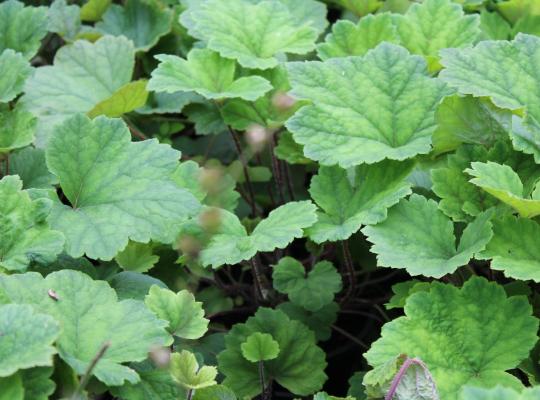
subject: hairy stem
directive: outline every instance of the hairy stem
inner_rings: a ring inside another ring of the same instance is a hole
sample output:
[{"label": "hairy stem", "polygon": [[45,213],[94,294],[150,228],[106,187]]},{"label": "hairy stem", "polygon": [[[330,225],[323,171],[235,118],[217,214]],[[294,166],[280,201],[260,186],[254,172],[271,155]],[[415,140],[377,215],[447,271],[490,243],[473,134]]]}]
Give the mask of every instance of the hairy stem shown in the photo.
[{"label": "hairy stem", "polygon": [[258,370],[260,383],[261,387],[262,399],[265,400],[267,399],[267,395],[266,390],[265,383],[264,366],[262,361],[259,361],[258,364]]},{"label": "hairy stem", "polygon": [[194,394],[194,390],[193,389],[189,389],[187,393],[186,400],[192,400]]},{"label": "hairy stem", "polygon": [[79,400],[82,393],[89,381],[92,375],[93,370],[99,361],[104,355],[110,346],[110,342],[105,342],[91,361],[79,383],[79,384],[71,397],[71,400]]},{"label": "hairy stem", "polygon": [[270,158],[271,156],[272,171],[277,190],[279,196],[280,204],[285,204],[284,190],[283,192],[284,186],[282,178],[282,172],[281,167],[279,161],[276,157],[274,151],[275,146],[276,142],[275,134],[273,134],[269,142],[270,144],[269,148]]},{"label": "hairy stem", "polygon": [[364,349],[368,349],[369,347],[368,345],[348,332],[333,324],[332,323],[331,328],[334,330],[358,345]]},{"label": "hairy stem", "polygon": [[250,261],[256,292],[257,297],[259,301],[265,302],[267,299],[267,291],[265,288],[265,282],[264,277],[262,273],[260,263],[257,255],[255,255]]},{"label": "hairy stem", "polygon": [[347,290],[341,302],[344,303],[350,299],[353,295],[356,287],[356,277],[354,267],[347,240],[343,240],[345,241],[341,241],[341,244],[344,261],[348,283]]}]

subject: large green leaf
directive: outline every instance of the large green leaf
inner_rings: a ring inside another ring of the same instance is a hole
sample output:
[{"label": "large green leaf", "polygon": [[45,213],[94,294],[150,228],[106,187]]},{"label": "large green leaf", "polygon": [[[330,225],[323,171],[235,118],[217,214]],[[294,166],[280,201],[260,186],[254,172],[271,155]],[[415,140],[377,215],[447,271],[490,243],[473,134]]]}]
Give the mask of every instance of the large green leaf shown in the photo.
[{"label": "large green leaf", "polygon": [[208,99],[241,98],[252,101],[257,99],[272,88],[267,80],[258,76],[246,76],[235,79],[236,65],[233,60],[223,58],[216,52],[206,49],[192,49],[186,59],[175,56],[162,54],[155,57],[161,62],[152,73],[152,77],[149,82],[148,88],[153,91],[172,93],[180,91],[197,93]]},{"label": "large green leaf", "polygon": [[36,313],[30,305],[7,304],[0,306],[0,377],[6,377],[14,373],[18,370],[39,366],[50,366],[53,361],[52,356],[57,352],[51,344],[58,338],[60,331],[60,326],[53,318],[48,315]]},{"label": "large green leaf", "polygon": [[109,347],[93,370],[94,375],[105,384],[113,386],[121,385],[126,381],[133,383],[140,381],[137,372],[121,363],[144,360],[151,348],[170,344],[172,339],[165,330],[166,322],[158,319],[140,301],[132,300],[118,301],[115,292],[106,282],[93,280],[81,271],[64,270],[49,274],[46,278],[36,273],[19,274],[10,276],[0,276],[0,303],[31,304],[39,311],[51,315],[60,323],[62,330],[56,344],[60,357],[73,368],[75,372],[82,375],[103,345],[109,343]]},{"label": "large green leaf", "polygon": [[477,400],[534,400],[540,398],[540,387],[530,388],[525,388],[522,390],[518,391],[498,385],[496,387],[489,389],[480,388],[471,386],[467,386],[463,389],[460,400],[468,400],[472,399]]},{"label": "large green leaf", "polygon": [[225,375],[224,384],[233,389],[238,396],[251,398],[260,393],[261,389],[257,364],[247,361],[242,354],[242,344],[253,334],[258,332],[269,334],[278,344],[280,351],[276,358],[264,362],[265,380],[274,379],[279,384],[295,394],[300,395],[306,395],[311,394],[320,389],[326,378],[324,371],[326,364],[323,351],[315,343],[314,334],[301,323],[289,319],[283,312],[266,308],[259,308],[256,314],[244,323],[234,325],[225,338],[226,344],[226,349],[218,355],[219,370]]},{"label": "large green leaf", "polygon": [[20,54],[10,49],[7,49],[0,53],[0,102],[8,102],[14,99],[18,94],[22,92],[24,83],[31,74],[32,73],[32,69],[27,60]]},{"label": "large green leaf", "polygon": [[370,165],[361,165],[352,170],[347,171],[337,166],[329,167],[321,166],[318,174],[312,178],[309,191],[313,199],[321,209],[318,213],[318,220],[313,226],[307,229],[308,236],[317,243],[328,241],[346,240],[354,233],[358,231],[362,225],[375,224],[385,219],[387,215],[387,209],[395,204],[403,197],[411,193],[410,184],[405,179],[411,171],[413,166],[412,162],[399,162],[387,160]]},{"label": "large green leaf", "polygon": [[82,25],[80,17],[81,9],[77,4],[69,4],[64,0],[55,0],[48,9],[48,30],[57,34],[65,40],[69,42],[73,42],[81,30]]},{"label": "large green leaf", "polygon": [[298,19],[287,6],[278,0],[268,0],[254,3],[248,0],[208,0],[194,6],[188,14],[188,19],[181,17],[181,22],[186,26],[191,35],[206,42],[209,48],[218,52],[225,57],[236,59],[243,66],[249,68],[265,69],[275,67],[279,62],[277,56],[283,53],[305,54],[315,48],[315,42],[318,36],[317,30],[308,22]]},{"label": "large green leaf", "polygon": [[417,357],[424,361],[433,376],[441,398],[447,400],[457,400],[462,387],[468,384],[481,387],[491,387],[498,384],[518,388],[522,386],[521,382],[514,376],[504,371],[514,368],[527,356],[537,340],[538,320],[532,316],[531,306],[524,297],[507,297],[503,288],[495,283],[490,283],[484,279],[475,277],[467,281],[461,289],[450,285],[434,283],[430,292],[417,292],[409,298],[405,307],[405,316],[388,323],[382,329],[382,337],[374,343],[365,356],[371,366],[377,367],[398,354],[405,354],[409,357]]},{"label": "large green leaf", "polygon": [[55,260],[56,256],[62,251],[64,243],[64,237],[60,232],[50,229],[45,220],[51,209],[51,201],[46,199],[31,200],[27,191],[22,191],[22,181],[16,176],[7,176],[0,180],[0,228],[0,267],[9,270],[25,270],[32,262],[49,263]]},{"label": "large green leaf", "polygon": [[47,34],[47,9],[44,7],[25,7],[24,3],[14,0],[9,0],[0,4],[0,53],[8,48],[23,54],[25,58],[30,59],[36,54],[41,44],[41,39]]},{"label": "large green leaf", "polygon": [[101,117],[91,120],[82,115],[77,115],[62,123],[51,138],[46,153],[48,167],[59,179],[62,190],[70,205],[56,203],[49,218],[51,225],[65,234],[67,253],[76,258],[85,254],[91,258],[110,260],[127,245],[129,239],[143,243],[153,240],[168,243],[172,242],[182,222],[188,217],[196,213],[199,207],[197,200],[188,192],[176,185],[171,176],[178,165],[179,152],[154,140],[132,143],[129,131],[123,121]]},{"label": "large green leaf", "polygon": [[430,152],[431,136],[436,127],[434,115],[437,105],[449,91],[443,83],[428,76],[424,60],[417,56],[412,56],[403,48],[387,43],[383,43],[362,57],[351,57],[331,59],[324,62],[303,62],[289,63],[288,68],[293,89],[292,94],[302,99],[310,100],[313,104],[301,108],[286,124],[297,142],[304,145],[304,155],[325,165],[339,165],[344,168],[365,163],[373,163],[385,159],[402,160]]},{"label": "large green leaf", "polygon": [[255,228],[251,234],[247,233],[237,216],[224,210],[219,210],[218,219],[219,227],[207,246],[200,254],[200,259],[203,265],[211,265],[214,269],[225,264],[236,264],[244,260],[250,259],[258,252],[272,251],[277,248],[284,248],[295,239],[303,236],[303,229],[312,225],[316,220],[315,206],[309,201],[300,201],[296,202],[290,202],[271,211],[267,218],[263,219]]},{"label": "large green leaf", "polygon": [[133,41],[136,51],[147,51],[156,44],[160,37],[168,33],[171,28],[172,18],[173,14],[169,8],[161,6],[157,0],[127,0],[123,6],[114,4],[109,7],[103,16],[101,21],[96,24],[96,29],[102,33],[118,36],[122,35]]},{"label": "large green leaf", "polygon": [[454,223],[440,211],[436,202],[419,195],[413,194],[409,199],[403,200],[389,211],[387,219],[378,225],[364,227],[362,231],[373,244],[371,251],[377,254],[378,265],[383,267],[404,268],[412,275],[423,275],[439,278],[448,273],[452,273],[460,266],[467,264],[471,258],[485,248],[492,236],[491,225],[489,221],[490,213],[483,213],[474,221],[466,227],[456,249],[456,238],[454,232]]},{"label": "large green leaf", "polygon": [[[37,68],[33,76],[26,81],[25,94],[21,100],[28,110],[39,118],[42,144],[46,140],[53,128],[68,117],[78,113],[85,113],[90,111],[99,103],[109,98],[118,90],[131,80],[134,64],[134,51],[133,44],[124,37],[116,37],[106,36],[93,43],[82,40],[77,41],[71,45],[64,46],[55,54],[54,65]],[[124,112],[132,111],[127,108]]]},{"label": "large green leaf", "polygon": [[[514,110],[517,115],[513,116],[511,135],[514,147],[519,150],[535,156],[536,162],[540,161],[540,72],[540,38],[536,36],[519,34],[514,41],[485,41],[472,48],[442,50],[441,63],[446,67],[440,74],[441,78],[464,94],[471,94],[476,97],[489,97],[497,107]],[[507,84],[513,82],[512,86]]]}]

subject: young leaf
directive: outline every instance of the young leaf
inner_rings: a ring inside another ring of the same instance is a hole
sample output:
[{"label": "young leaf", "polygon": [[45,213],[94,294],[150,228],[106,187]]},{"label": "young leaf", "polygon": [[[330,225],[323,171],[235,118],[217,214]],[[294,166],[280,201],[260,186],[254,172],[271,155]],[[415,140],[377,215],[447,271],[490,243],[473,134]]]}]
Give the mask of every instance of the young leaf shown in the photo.
[{"label": "young leaf", "polygon": [[241,352],[245,359],[254,363],[264,361],[275,359],[278,355],[280,350],[279,345],[272,337],[270,334],[256,332],[247,337],[245,342],[241,344]]},{"label": "young leaf", "polygon": [[493,237],[481,254],[481,258],[487,258],[491,259],[490,268],[498,270],[502,270],[506,276],[511,277],[516,279],[540,281],[540,249],[535,240],[540,236],[540,226],[536,221],[510,216],[505,217],[493,220]]},{"label": "young leaf", "polygon": [[303,229],[312,225],[316,221],[315,206],[309,201],[300,201],[296,202],[290,202],[275,209],[255,227],[252,233],[248,235],[246,230],[239,220],[237,216],[224,210],[219,210],[219,228],[208,245],[200,254],[200,260],[203,265],[211,265],[214,269],[225,264],[235,264],[251,258],[258,252],[272,251],[277,248],[284,248],[295,239],[303,236]]},{"label": "young leaf", "polygon": [[135,370],[121,364],[125,362],[143,361],[152,347],[168,345],[173,341],[165,330],[166,322],[159,319],[139,301],[131,300],[118,301],[115,292],[106,282],[93,280],[87,275],[81,272],[69,270],[50,273],[46,278],[34,272],[9,276],[0,276],[0,301],[18,304],[32,304],[38,311],[51,315],[61,324],[62,330],[56,344],[60,357],[78,374],[83,374],[104,343],[111,343],[109,347],[95,367],[92,373],[101,381],[109,386],[121,385],[126,381],[133,383],[139,382],[139,377]]},{"label": "young leaf", "polygon": [[171,355],[170,366],[170,372],[174,380],[185,388],[192,389],[200,389],[211,386],[216,385],[215,379],[217,375],[217,368],[210,366],[205,366],[199,367],[199,365],[194,354],[183,349],[180,353],[175,353]]},{"label": "young leaf", "polygon": [[39,366],[45,366],[52,365],[53,357],[56,351],[52,344],[58,338],[60,331],[60,326],[53,318],[48,315],[36,313],[32,307],[28,305],[8,304],[0,306],[0,377],[6,377],[14,373],[18,370]]},{"label": "young leaf", "polygon": [[96,24],[96,29],[102,33],[117,36],[122,35],[134,42],[136,51],[147,51],[155,45],[159,38],[170,32],[173,14],[170,9],[162,6],[155,0],[127,0],[123,6],[114,4],[109,7],[103,16],[101,21]]},{"label": "young leaf", "polygon": [[522,386],[518,379],[505,371],[514,368],[527,356],[537,340],[538,320],[531,315],[531,307],[525,297],[515,297],[507,298],[503,288],[482,278],[474,277],[466,282],[462,288],[436,283],[429,292],[417,292],[409,298],[405,307],[405,316],[388,323],[383,328],[381,338],[375,342],[365,356],[370,365],[378,367],[397,354],[406,354],[409,358],[416,357],[422,359],[434,377],[441,399],[450,400],[457,400],[462,387],[468,384],[481,387],[488,387],[498,384],[513,387]]},{"label": "young leaf", "polygon": [[378,265],[383,267],[404,268],[412,275],[421,275],[439,278],[448,273],[452,273],[459,267],[468,263],[474,255],[484,249],[492,236],[491,225],[489,221],[491,214],[486,212],[466,227],[456,249],[456,240],[453,223],[439,210],[436,202],[414,194],[407,200],[403,200],[396,206],[389,211],[387,219],[378,225],[365,227],[362,231],[373,244],[371,251],[377,254]]},{"label": "young leaf", "polygon": [[85,4],[82,6],[81,11],[80,17],[82,21],[86,21],[93,22],[100,20],[103,15],[111,4],[113,0],[87,0]]},{"label": "young leaf", "polygon": [[71,205],[56,203],[49,218],[50,224],[66,235],[66,250],[73,258],[86,254],[89,258],[110,260],[127,245],[129,239],[143,243],[153,240],[166,243],[172,242],[182,222],[199,210],[198,202],[190,193],[176,185],[171,177],[178,164],[180,153],[166,145],[159,144],[154,140],[131,143],[129,130],[122,121],[101,117],[91,120],[82,115],[76,115],[59,126],[50,140],[46,153],[48,167],[59,178],[61,189]]},{"label": "young leaf", "polygon": [[151,269],[159,260],[159,256],[153,254],[152,243],[139,243],[130,241],[126,247],[114,257],[120,267],[125,270],[143,273]]},{"label": "young leaf", "polygon": [[[304,145],[304,152],[306,156],[325,165],[339,165],[344,168],[365,163],[373,163],[385,159],[402,160],[430,151],[431,136],[436,127],[434,115],[437,105],[449,91],[443,83],[428,76],[425,63],[419,56],[410,56],[404,48],[387,43],[383,43],[362,57],[351,57],[331,59],[324,62],[297,62],[287,64],[293,90],[292,94],[302,99],[310,100],[313,104],[301,108],[286,124],[297,142]],[[364,91],[358,92],[357,87],[362,87]]]},{"label": "young leaf", "polygon": [[367,15],[359,20],[360,21],[356,24],[348,20],[338,20],[332,27],[332,32],[326,36],[325,41],[317,46],[317,53],[320,59],[325,60],[338,57],[357,56],[363,56],[367,51],[376,47],[382,42],[399,43],[399,40],[396,29],[392,22],[392,16],[386,13],[375,15]]},{"label": "young leaf", "polygon": [[8,152],[14,149],[25,147],[32,143],[36,129],[36,118],[29,112],[18,105],[13,109],[6,105],[0,105],[0,154]]},{"label": "young leaf", "polygon": [[356,15],[364,18],[370,16],[366,14],[374,13],[376,11],[384,4],[382,0],[329,0],[329,2],[333,3],[351,12]]},{"label": "young leaf", "polygon": [[174,335],[186,339],[196,339],[200,338],[206,333],[209,321],[204,318],[204,312],[201,302],[196,302],[194,297],[189,291],[185,290],[175,293],[165,288],[161,288],[155,285],[150,288],[150,292],[145,299],[145,305],[160,318],[169,322],[168,330]]},{"label": "young leaf", "polygon": [[[446,67],[439,76],[463,94],[471,94],[476,97],[489,97],[497,107],[513,110],[525,109],[525,117],[513,115],[511,137],[515,148],[528,154],[533,154],[536,161],[540,162],[540,147],[538,143],[540,136],[540,92],[539,77],[529,71],[535,71],[539,68],[540,38],[536,36],[519,34],[514,41],[483,41],[473,48],[455,49],[448,49],[441,52],[441,63]],[[509,87],[506,82],[516,82]]]},{"label": "young leaf", "polygon": [[24,270],[33,262],[46,263],[52,262],[63,249],[64,237],[60,232],[50,229],[45,220],[51,209],[51,201],[46,199],[31,200],[27,191],[22,191],[22,183],[17,176],[7,176],[0,180],[0,220],[0,267],[11,271]]},{"label": "young leaf", "polygon": [[171,55],[159,55],[155,57],[161,62],[152,73],[152,77],[149,82],[148,88],[155,91],[171,93],[179,91],[198,93],[208,99],[241,98],[252,101],[257,99],[272,88],[267,80],[258,76],[248,76],[235,79],[236,65],[234,61],[222,57],[217,53],[207,49],[192,49],[186,59]]},{"label": "young leaf", "polygon": [[32,72],[32,68],[26,59],[21,54],[9,49],[5,49],[0,55],[0,102],[6,103],[14,99],[18,94],[22,92],[24,83],[31,74]]},{"label": "young leaf", "polygon": [[41,39],[47,34],[47,7],[24,7],[24,3],[14,0],[9,0],[0,4],[0,53],[8,48],[22,54],[27,59],[31,59],[37,52],[41,44]]},{"label": "young leaf", "polygon": [[139,80],[137,81],[130,82],[121,87],[108,98],[96,104],[87,114],[91,118],[101,115],[104,115],[110,117],[120,117],[125,113],[139,108],[145,105],[148,97],[148,91],[146,90],[147,82],[146,80]]},{"label": "young leaf", "polygon": [[311,227],[307,229],[308,236],[317,243],[328,241],[346,240],[353,234],[359,230],[362,225],[375,224],[385,219],[387,215],[387,209],[397,203],[402,198],[411,193],[410,183],[405,180],[415,164],[411,162],[399,162],[387,160],[370,165],[362,165],[349,172],[337,166],[329,167],[321,166],[318,175],[313,176],[309,190],[313,199],[322,210],[318,212],[318,221]]},{"label": "young leaf", "polygon": [[476,400],[534,400],[539,398],[540,394],[540,387],[528,388],[524,388],[517,391],[511,388],[506,388],[498,384],[496,387],[488,389],[471,386],[464,387],[460,399],[465,400],[473,399]]},{"label": "young leaf", "polygon": [[279,292],[288,294],[289,298],[293,303],[301,306],[310,311],[314,312],[332,302],[335,293],[338,293],[342,287],[341,277],[331,262],[325,261],[321,261],[314,265],[313,269],[309,272],[305,271],[304,266],[298,261],[291,257],[283,257],[273,269],[272,275],[274,288]]},{"label": "young leaf", "polygon": [[220,53],[224,57],[236,59],[244,67],[258,69],[268,69],[278,65],[278,59],[276,55],[283,53],[304,54],[314,49],[318,33],[311,25],[294,18],[288,7],[278,0],[271,0],[254,3],[248,0],[208,0],[197,6],[189,13],[190,22],[181,17],[181,21],[187,28],[191,35],[206,42],[209,48]]},{"label": "young leaf", "polygon": [[251,317],[244,323],[234,325],[225,338],[226,349],[218,355],[219,369],[225,376],[224,384],[234,390],[239,397],[253,397],[260,393],[261,388],[258,369],[257,365],[245,359],[242,353],[241,346],[252,333],[265,333],[271,335],[278,344],[280,351],[277,358],[264,362],[266,385],[270,378],[293,393],[299,395],[307,395],[315,392],[321,388],[326,378],[324,371],[326,364],[323,351],[315,343],[315,338],[313,333],[301,323],[289,319],[283,312],[266,308],[259,308],[255,315]]},{"label": "young leaf", "polygon": [[471,163],[471,168],[465,170],[465,172],[474,177],[470,182],[481,188],[498,199],[514,208],[523,217],[528,218],[532,218],[540,214],[540,193],[535,191],[532,198],[525,198],[523,184],[519,176],[511,167],[493,162],[489,161],[487,163],[477,162]]},{"label": "young leaf", "polygon": [[237,400],[237,398],[233,391],[223,385],[216,385],[208,387],[202,389],[196,390],[192,400]]}]

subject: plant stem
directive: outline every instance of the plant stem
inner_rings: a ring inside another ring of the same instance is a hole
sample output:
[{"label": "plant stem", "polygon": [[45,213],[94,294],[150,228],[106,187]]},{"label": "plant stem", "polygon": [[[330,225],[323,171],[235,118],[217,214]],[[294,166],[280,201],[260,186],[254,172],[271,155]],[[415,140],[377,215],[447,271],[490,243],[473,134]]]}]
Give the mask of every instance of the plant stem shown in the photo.
[{"label": "plant stem", "polygon": [[279,196],[280,204],[285,204],[285,199],[283,190],[284,184],[283,184],[281,167],[279,161],[276,157],[274,153],[275,143],[276,145],[275,138],[275,134],[273,134],[269,142],[270,143],[269,150],[270,155],[271,159],[272,171]]},{"label": "plant stem", "polygon": [[365,349],[369,349],[369,346],[359,339],[355,337],[348,332],[333,324],[331,326],[332,329],[344,336],[361,347]]},{"label": "plant stem", "polygon": [[194,394],[194,390],[193,389],[189,389],[187,393],[186,400],[192,400]]},{"label": "plant stem", "polygon": [[343,303],[349,300],[353,296],[356,286],[356,277],[353,264],[347,239],[341,242],[342,250],[348,283],[347,291],[341,301]]},{"label": "plant stem", "polygon": [[249,202],[251,209],[252,216],[256,216],[257,212],[254,193],[251,181],[249,174],[247,161],[244,156],[241,145],[240,140],[236,131],[227,125],[228,130],[233,140],[240,161],[242,165],[245,182],[248,190],[249,196]]},{"label": "plant stem", "polygon": [[110,346],[110,342],[105,342],[91,361],[84,374],[75,391],[71,397],[71,400],[79,400],[82,392],[88,383],[92,375],[93,370],[99,361],[104,355]]},{"label": "plant stem", "polygon": [[262,400],[266,400],[267,397],[265,384],[264,367],[263,362],[261,361],[258,362],[258,367],[259,377],[262,393]]},{"label": "plant stem", "polygon": [[265,302],[267,299],[266,295],[266,291],[264,283],[264,278],[261,270],[259,261],[257,255],[253,256],[250,261],[252,272],[253,278],[255,286],[257,298],[261,301]]}]

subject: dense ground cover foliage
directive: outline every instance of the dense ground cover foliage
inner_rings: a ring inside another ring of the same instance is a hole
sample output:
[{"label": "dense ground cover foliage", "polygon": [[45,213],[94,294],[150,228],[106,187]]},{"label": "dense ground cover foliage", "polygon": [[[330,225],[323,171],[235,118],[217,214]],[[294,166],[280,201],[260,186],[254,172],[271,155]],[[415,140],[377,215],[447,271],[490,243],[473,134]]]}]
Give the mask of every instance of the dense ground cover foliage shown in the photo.
[{"label": "dense ground cover foliage", "polygon": [[531,400],[540,398],[540,347],[538,340],[540,301],[540,1],[532,0],[153,0],[9,1],[0,2],[0,400],[93,399],[158,400],[312,399],[317,400]]}]

